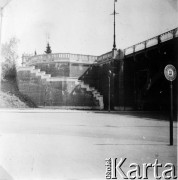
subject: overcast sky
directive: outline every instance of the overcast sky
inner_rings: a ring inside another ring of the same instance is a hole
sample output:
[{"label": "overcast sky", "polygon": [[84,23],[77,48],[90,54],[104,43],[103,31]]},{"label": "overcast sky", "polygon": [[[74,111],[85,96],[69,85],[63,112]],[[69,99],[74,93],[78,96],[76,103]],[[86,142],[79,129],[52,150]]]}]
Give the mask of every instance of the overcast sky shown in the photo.
[{"label": "overcast sky", "polygon": [[[3,42],[7,41],[10,37],[15,36],[20,40],[19,47],[19,53],[32,53],[36,50],[38,54],[42,54],[46,49],[47,33],[50,37],[49,42],[54,53],[72,53],[98,55],[105,53],[111,50],[113,45],[113,16],[112,16],[114,0],[13,0],[4,8],[2,39]],[[162,33],[172,29],[178,27],[178,13],[177,0],[119,0],[116,4],[116,11],[119,13],[116,18],[116,42],[117,48],[124,48]]]}]

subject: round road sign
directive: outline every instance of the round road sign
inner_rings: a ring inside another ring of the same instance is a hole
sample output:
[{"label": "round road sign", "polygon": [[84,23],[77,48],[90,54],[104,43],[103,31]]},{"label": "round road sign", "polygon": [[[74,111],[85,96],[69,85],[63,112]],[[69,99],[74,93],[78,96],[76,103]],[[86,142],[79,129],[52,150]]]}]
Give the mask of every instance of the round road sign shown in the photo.
[{"label": "round road sign", "polygon": [[175,80],[177,75],[176,68],[172,65],[167,65],[164,70],[164,74],[167,80],[172,81],[174,81]]}]

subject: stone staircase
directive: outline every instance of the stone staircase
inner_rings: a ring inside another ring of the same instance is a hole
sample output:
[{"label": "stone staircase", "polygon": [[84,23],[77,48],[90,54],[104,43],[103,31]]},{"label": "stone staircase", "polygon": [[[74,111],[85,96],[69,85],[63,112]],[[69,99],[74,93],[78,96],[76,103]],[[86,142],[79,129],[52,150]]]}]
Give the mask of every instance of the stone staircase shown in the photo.
[{"label": "stone staircase", "polygon": [[52,77],[51,76],[50,74],[46,74],[46,72],[44,71],[39,70],[41,69],[35,69],[35,66],[30,66],[28,67],[19,67],[17,68],[17,72],[20,71],[31,71],[29,72],[34,73],[37,75],[35,76],[40,76],[42,80],[43,79],[47,79],[46,80]]},{"label": "stone staircase", "polygon": [[66,78],[62,77],[58,77],[60,78],[55,77],[51,77],[51,75],[50,74],[46,74],[46,72],[44,71],[39,70],[41,69],[35,69],[35,66],[28,66],[23,67],[19,67],[17,68],[17,72],[22,71],[29,71],[37,76],[40,76],[40,78],[45,80],[49,82],[50,81],[60,81],[66,79],[72,79],[73,82],[74,80],[76,85],[80,85],[80,87],[86,89],[86,91],[92,92],[93,96],[99,103],[99,109],[102,110],[104,108],[103,97],[95,88],[91,87],[87,84],[84,84],[84,82],[80,80],[77,79],[79,78],[64,77]]},{"label": "stone staircase", "polygon": [[90,87],[89,85],[84,83],[83,81],[79,80],[78,81],[81,86],[81,88],[84,88],[88,91],[92,92],[93,95],[96,99],[97,100],[99,101],[100,110],[104,109],[104,106],[103,97],[94,87]]}]

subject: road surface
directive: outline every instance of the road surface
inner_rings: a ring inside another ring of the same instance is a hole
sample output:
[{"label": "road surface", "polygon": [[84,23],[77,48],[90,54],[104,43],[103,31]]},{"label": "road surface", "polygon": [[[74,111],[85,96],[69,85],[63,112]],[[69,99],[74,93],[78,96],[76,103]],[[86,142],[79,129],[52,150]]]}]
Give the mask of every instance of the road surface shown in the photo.
[{"label": "road surface", "polygon": [[[161,164],[170,163],[177,164],[177,155],[176,151],[177,145],[177,125],[175,121],[174,126],[174,146],[169,146],[169,122],[147,118],[142,118],[135,116],[128,115],[74,111],[65,111],[61,112],[53,111],[48,112],[44,111],[35,112],[23,111],[13,111],[0,111],[0,180],[4,179],[25,180],[53,180],[66,179],[70,180],[85,179],[105,179],[105,159],[110,157],[115,158],[127,158],[127,162],[123,165],[123,169],[128,170],[128,163],[136,163],[141,165],[144,163],[154,163],[156,158]],[[153,172],[149,169],[149,179],[153,178]],[[165,168],[159,168],[161,172]],[[118,179],[120,178],[118,174]]]}]

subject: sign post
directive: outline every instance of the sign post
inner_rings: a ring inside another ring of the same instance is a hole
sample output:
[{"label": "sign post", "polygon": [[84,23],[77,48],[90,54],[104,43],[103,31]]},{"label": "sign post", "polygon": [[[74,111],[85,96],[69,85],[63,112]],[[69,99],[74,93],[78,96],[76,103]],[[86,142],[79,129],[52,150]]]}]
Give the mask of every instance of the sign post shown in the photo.
[{"label": "sign post", "polygon": [[174,81],[175,80],[177,75],[176,68],[172,65],[167,65],[164,70],[164,74],[167,80],[170,81],[170,106],[171,104],[170,111],[170,145],[173,145],[173,86],[172,81]]}]

